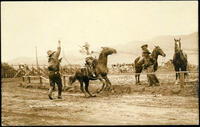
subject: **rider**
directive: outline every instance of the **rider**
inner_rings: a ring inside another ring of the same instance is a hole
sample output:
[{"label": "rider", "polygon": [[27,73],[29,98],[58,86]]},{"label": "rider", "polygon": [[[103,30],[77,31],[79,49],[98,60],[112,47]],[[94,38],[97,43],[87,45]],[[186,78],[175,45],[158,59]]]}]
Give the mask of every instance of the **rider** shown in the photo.
[{"label": "rider", "polygon": [[85,63],[86,61],[85,65],[88,69],[90,74],[92,77],[96,77],[94,67],[94,57],[92,56],[92,52],[89,52],[89,46],[87,42],[86,43],[83,47],[84,47],[86,51],[86,54]]},{"label": "rider", "polygon": [[61,97],[62,89],[62,82],[61,77],[59,71],[59,70],[61,59],[58,59],[61,51],[60,40],[58,42],[58,46],[57,51],[48,50],[47,53],[49,58],[48,59],[48,67],[49,75],[50,87],[48,95],[50,100],[54,99],[52,97],[52,93],[55,88],[55,82],[58,86],[58,99],[59,99],[63,98]]},{"label": "rider", "polygon": [[85,61],[86,60],[85,66],[86,65],[88,67],[89,71],[90,72],[92,77],[95,77],[95,75],[96,77],[94,68],[93,64],[94,58],[92,57],[86,57]]}]

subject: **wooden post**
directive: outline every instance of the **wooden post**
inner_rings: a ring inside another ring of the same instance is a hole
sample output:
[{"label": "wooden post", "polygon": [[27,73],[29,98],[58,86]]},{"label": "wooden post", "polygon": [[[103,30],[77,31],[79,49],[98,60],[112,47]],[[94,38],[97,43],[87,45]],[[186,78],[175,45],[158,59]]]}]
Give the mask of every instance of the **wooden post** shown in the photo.
[{"label": "wooden post", "polygon": [[65,77],[67,76],[63,76],[63,80],[64,86],[66,86],[66,82]]},{"label": "wooden post", "polygon": [[42,84],[42,77],[40,75],[40,84]]},{"label": "wooden post", "polygon": [[180,84],[183,89],[185,83],[184,78],[184,72],[180,72]]},{"label": "wooden post", "polygon": [[25,79],[24,76],[22,76],[22,80],[24,83]]},{"label": "wooden post", "polygon": [[28,78],[28,83],[31,83],[31,79],[29,75]]}]

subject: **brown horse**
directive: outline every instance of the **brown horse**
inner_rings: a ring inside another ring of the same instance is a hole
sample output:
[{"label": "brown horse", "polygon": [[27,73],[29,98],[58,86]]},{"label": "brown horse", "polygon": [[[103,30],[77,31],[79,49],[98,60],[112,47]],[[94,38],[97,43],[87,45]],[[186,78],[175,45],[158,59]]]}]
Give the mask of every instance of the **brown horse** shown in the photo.
[{"label": "brown horse", "polygon": [[[175,53],[174,54],[172,63],[173,63],[175,71],[176,71],[176,84],[177,82],[178,77],[180,80],[180,73],[177,72],[181,69],[181,71],[187,71],[187,54],[184,53],[181,48],[181,38],[178,39],[178,40],[174,38],[175,43],[175,47],[174,49]],[[187,74],[188,73],[184,73],[184,79],[185,77]]]},{"label": "brown horse", "polygon": [[[135,73],[136,84],[140,84],[140,73],[142,72],[143,68],[142,64],[144,63],[140,60],[140,57],[137,57],[134,62],[134,67],[135,71],[136,75]],[[154,60],[155,62],[153,68],[154,68],[154,72],[157,71],[158,65],[158,64],[157,60],[159,55],[163,56],[164,58],[166,55],[163,51],[159,46],[155,46],[155,47],[152,52],[151,55],[151,56]]]},{"label": "brown horse", "polygon": [[[110,55],[118,52],[115,49],[106,47],[102,47],[102,50],[99,56],[98,61],[96,58],[93,62],[95,63],[93,64],[95,69],[96,78],[92,78],[89,76],[89,72],[88,72],[87,68],[80,68],[76,71],[74,75],[69,77],[69,81],[68,84],[71,85],[77,80],[78,80],[80,84],[80,88],[83,93],[87,96],[85,92],[85,91],[92,97],[96,96],[94,95],[92,95],[89,91],[88,89],[89,85],[89,81],[91,80],[95,80],[99,79],[103,85],[101,89],[98,92],[98,93],[102,91],[103,90],[105,85],[107,85],[106,86],[105,90],[107,88],[110,89],[111,87],[111,83],[107,76],[108,72],[107,63],[108,55]],[[85,85],[85,90],[84,92],[83,86],[83,82]]]}]

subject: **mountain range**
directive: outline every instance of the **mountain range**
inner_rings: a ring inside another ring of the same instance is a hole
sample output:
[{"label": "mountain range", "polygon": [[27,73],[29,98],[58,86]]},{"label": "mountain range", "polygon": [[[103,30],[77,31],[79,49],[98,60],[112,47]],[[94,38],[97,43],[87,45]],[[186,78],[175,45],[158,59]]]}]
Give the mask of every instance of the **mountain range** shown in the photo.
[{"label": "mountain range", "polygon": [[[117,54],[113,54],[112,56],[109,56],[108,61],[109,64],[124,63],[133,63],[135,58],[139,56],[141,56],[142,51],[141,50],[141,45],[146,44],[148,44],[148,47],[150,51],[152,51],[155,45],[159,45],[162,50],[166,53],[166,58],[160,57],[159,56],[158,62],[160,63],[164,61],[165,62],[166,62],[173,58],[174,50],[174,38],[179,39],[177,38],[181,38],[181,45],[184,52],[187,53],[189,63],[193,64],[198,65],[198,50],[199,52],[198,45],[198,34],[199,33],[195,32],[190,34],[184,35],[175,35],[177,36],[167,35],[159,36],[155,37],[150,40],[145,42],[139,41],[134,41],[126,42],[116,45],[114,43],[112,47],[116,49],[117,50]],[[64,60],[62,60],[62,64],[81,64],[84,62],[84,58],[80,53],[74,54],[66,54]],[[35,64],[36,62],[35,57],[19,57],[14,59],[6,62],[9,64],[19,64],[21,63],[26,64]],[[39,64],[47,64],[48,58],[46,57],[38,57]]]}]

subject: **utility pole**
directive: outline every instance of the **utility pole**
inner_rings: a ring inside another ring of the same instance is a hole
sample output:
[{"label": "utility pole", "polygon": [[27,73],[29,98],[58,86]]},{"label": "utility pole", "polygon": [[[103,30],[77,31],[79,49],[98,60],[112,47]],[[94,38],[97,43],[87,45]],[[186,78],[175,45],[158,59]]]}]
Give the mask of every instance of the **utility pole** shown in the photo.
[{"label": "utility pole", "polygon": [[36,65],[37,69],[39,72],[40,73],[38,61],[37,50],[37,46],[35,47],[36,49]]}]

